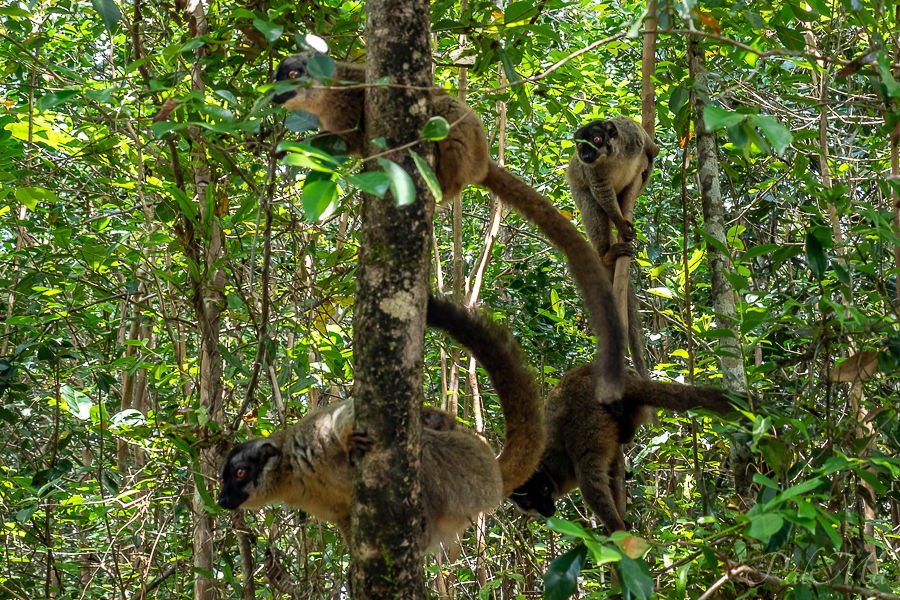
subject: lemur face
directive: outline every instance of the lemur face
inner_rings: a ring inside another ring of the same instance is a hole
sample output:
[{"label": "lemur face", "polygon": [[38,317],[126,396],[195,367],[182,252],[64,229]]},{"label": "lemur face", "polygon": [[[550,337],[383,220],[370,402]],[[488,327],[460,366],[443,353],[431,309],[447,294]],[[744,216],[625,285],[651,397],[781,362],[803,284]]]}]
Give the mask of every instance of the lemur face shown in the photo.
[{"label": "lemur face", "polygon": [[610,141],[618,136],[618,131],[615,125],[610,121],[596,120],[577,130],[574,137],[579,158],[584,164],[591,164],[599,158],[610,156],[612,150]]},{"label": "lemur face", "polygon": [[554,485],[550,477],[543,472],[537,470],[527,482],[515,489],[510,498],[520,512],[527,514],[539,514],[545,517],[553,516],[555,512],[555,502],[553,497]]},{"label": "lemur face", "polygon": [[220,472],[221,487],[217,503],[225,509],[234,510],[240,508],[255,508],[265,503],[264,474],[270,465],[280,459],[281,453],[276,445],[265,437],[239,444],[230,451]]},{"label": "lemur face", "polygon": [[[287,81],[307,82],[310,78],[307,66],[309,57],[316,53],[309,52],[305,52],[287,57],[281,61],[276,70],[274,78],[274,82]],[[291,89],[275,95],[272,100],[273,103],[281,105],[286,103],[297,95],[297,90]]]}]

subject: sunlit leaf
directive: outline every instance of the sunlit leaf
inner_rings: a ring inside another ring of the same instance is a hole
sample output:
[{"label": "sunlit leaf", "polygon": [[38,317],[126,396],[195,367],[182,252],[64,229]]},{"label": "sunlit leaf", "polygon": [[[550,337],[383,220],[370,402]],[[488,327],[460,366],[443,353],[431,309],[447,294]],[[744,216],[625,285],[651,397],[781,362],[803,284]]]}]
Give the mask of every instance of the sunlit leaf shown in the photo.
[{"label": "sunlit leaf", "polygon": [[121,11],[113,0],[91,0],[92,5],[100,17],[107,31],[111,33],[115,30],[116,26],[121,19],[122,15]]},{"label": "sunlit leaf", "polygon": [[64,405],[69,413],[81,420],[86,420],[90,418],[90,414],[92,403],[90,397],[68,385],[63,385],[60,389],[61,394],[64,401]]},{"label": "sunlit leaf", "polygon": [[415,163],[427,186],[433,195],[436,202],[440,203],[443,199],[442,191],[437,177],[424,159],[411,149],[409,151]]},{"label": "sunlit leaf", "polygon": [[416,192],[413,180],[410,177],[397,163],[384,158],[376,159],[390,179],[390,189],[395,201],[396,206],[400,207],[412,204],[416,198]]},{"label": "sunlit leaf", "polygon": [[389,188],[390,184],[390,178],[385,172],[379,171],[365,172],[352,175],[347,178],[348,182],[366,193],[372,194],[382,198]]},{"label": "sunlit leaf", "polygon": [[742,122],[747,117],[745,115],[728,111],[713,105],[709,105],[704,108],[703,112],[704,120],[704,124],[707,130],[712,131],[718,129],[734,126]]},{"label": "sunlit leaf", "polygon": [[302,196],[302,202],[307,219],[312,222],[325,218],[333,212],[338,198],[338,190],[336,182],[330,180],[321,180],[307,181],[303,187]]},{"label": "sunlit leaf", "polygon": [[437,116],[430,118],[423,128],[422,135],[423,138],[433,141],[437,141],[446,138],[450,130],[449,124],[445,118],[441,116]]}]

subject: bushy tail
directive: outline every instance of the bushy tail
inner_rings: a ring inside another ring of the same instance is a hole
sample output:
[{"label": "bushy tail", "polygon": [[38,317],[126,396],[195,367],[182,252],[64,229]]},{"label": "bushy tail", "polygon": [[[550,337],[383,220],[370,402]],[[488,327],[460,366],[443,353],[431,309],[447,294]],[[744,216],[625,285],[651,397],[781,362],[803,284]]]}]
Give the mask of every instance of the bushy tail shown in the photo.
[{"label": "bushy tail", "polygon": [[[692,409],[703,408],[724,415],[734,412],[742,399],[746,402],[746,395],[735,394],[724,389],[709,387],[660,382],[634,378],[627,381],[623,397],[623,405],[650,406],[675,411],[684,411]],[[737,404],[732,398],[738,399]]]},{"label": "bushy tail", "polygon": [[573,279],[582,293],[592,327],[598,339],[598,347],[595,370],[595,393],[599,401],[610,404],[621,398],[624,385],[623,365],[626,342],[625,336],[617,311],[610,279],[595,250],[568,219],[559,212],[548,199],[498,165],[491,162],[487,176],[481,183],[537,226],[548,239],[565,254]]},{"label": "bushy tail", "polygon": [[442,299],[429,297],[427,313],[427,325],[442,330],[467,349],[486,370],[498,395],[504,415],[506,426],[504,448],[498,459],[502,476],[504,497],[512,493],[514,489],[527,481],[536,468],[545,445],[545,430],[539,390],[535,375],[528,369],[526,360],[516,340],[508,329],[492,322],[488,316]]}]

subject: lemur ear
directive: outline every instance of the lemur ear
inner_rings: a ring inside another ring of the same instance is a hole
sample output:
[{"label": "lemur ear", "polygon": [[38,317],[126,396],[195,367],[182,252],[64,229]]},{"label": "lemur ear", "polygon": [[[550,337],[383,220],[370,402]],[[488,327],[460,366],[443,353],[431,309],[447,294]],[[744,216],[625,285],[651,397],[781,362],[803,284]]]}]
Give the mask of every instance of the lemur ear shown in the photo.
[{"label": "lemur ear", "polygon": [[329,53],[330,50],[327,41],[320,37],[314,34],[308,33],[301,38],[299,34],[294,38],[298,44],[305,50],[313,51],[325,54]]}]

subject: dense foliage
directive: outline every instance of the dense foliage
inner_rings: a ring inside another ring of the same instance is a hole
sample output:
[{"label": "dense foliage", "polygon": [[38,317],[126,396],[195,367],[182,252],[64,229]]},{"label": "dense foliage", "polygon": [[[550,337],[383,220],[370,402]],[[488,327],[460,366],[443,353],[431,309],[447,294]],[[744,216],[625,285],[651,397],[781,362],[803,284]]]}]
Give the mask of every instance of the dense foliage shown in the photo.
[{"label": "dense foliage", "polygon": [[[231,517],[214,504],[216,481],[201,478],[199,450],[225,450],[234,439],[268,434],[331,396],[347,397],[352,385],[351,330],[358,223],[353,161],[337,166],[321,157],[328,140],[279,148],[279,142],[308,140],[314,123],[261,101],[278,59],[299,49],[307,32],[326,38],[338,58],[364,55],[364,4],[349,1],[117,4],[112,0],[49,0],[0,6],[0,182],[0,316],[4,324],[0,343],[2,547],[0,598],[131,598],[143,588],[162,598],[190,596],[196,576],[215,579],[220,597],[239,597],[241,581],[253,576],[273,596],[260,571],[243,571]],[[626,597],[791,596],[799,600],[848,594],[857,586],[895,598],[900,591],[900,426],[897,419],[897,285],[900,257],[896,216],[900,27],[896,7],[870,0],[810,0],[801,8],[797,2],[660,2],[656,74],[657,170],[636,212],[638,280],[654,378],[707,383],[720,379],[718,342],[732,333],[712,313],[706,248],[722,244],[703,231],[687,54],[688,30],[695,30],[711,76],[705,121],[717,134],[731,271],[746,378],[762,408],[732,424],[707,415],[662,414],[628,448],[631,533],[647,541],[600,538],[577,493],[557,504],[559,520],[530,522],[503,506],[428,569],[436,590],[464,597],[540,597],[547,573],[548,596],[608,596],[623,585]],[[574,128],[594,117],[640,114],[643,3],[597,1],[459,5],[448,0],[432,4],[436,82],[458,88],[461,64],[467,66],[466,95],[510,169],[578,218],[563,177]],[[484,189],[464,191],[461,247],[454,251],[451,209],[438,210],[435,279],[450,290],[456,251],[463,262],[467,293],[514,329],[548,391],[564,371],[591,358],[593,345],[564,261],[518,214],[505,213],[495,242],[488,244],[493,207]],[[256,565],[269,547],[304,597],[324,597],[339,591],[347,566],[346,547],[332,527],[279,507],[246,516]],[[224,406],[211,411],[200,397],[202,338],[196,314],[210,292],[223,309],[218,347],[224,366]],[[460,417],[483,427],[498,448],[503,420],[485,377],[480,379],[483,402],[474,402],[471,385],[459,402]],[[755,498],[737,499],[727,456],[741,439],[754,451]],[[448,342],[429,334],[426,398],[445,404]],[[193,569],[192,530],[201,511],[215,516],[214,573]],[[857,355],[878,368],[833,371],[837,360]]]}]

